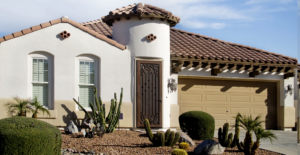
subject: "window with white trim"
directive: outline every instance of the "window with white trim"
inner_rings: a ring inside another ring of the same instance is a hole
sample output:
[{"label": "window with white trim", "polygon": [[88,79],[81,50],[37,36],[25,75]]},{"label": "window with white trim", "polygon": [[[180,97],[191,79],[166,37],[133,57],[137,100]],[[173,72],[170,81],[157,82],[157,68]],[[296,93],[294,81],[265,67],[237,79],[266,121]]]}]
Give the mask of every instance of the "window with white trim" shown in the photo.
[{"label": "window with white trim", "polygon": [[90,102],[93,103],[94,103],[94,94],[95,76],[95,63],[91,60],[80,60],[79,63],[79,103],[85,108],[90,108]]},{"label": "window with white trim", "polygon": [[33,58],[32,61],[32,97],[37,97],[37,100],[43,105],[48,108],[49,104],[49,89],[48,70],[49,66],[47,58]]}]

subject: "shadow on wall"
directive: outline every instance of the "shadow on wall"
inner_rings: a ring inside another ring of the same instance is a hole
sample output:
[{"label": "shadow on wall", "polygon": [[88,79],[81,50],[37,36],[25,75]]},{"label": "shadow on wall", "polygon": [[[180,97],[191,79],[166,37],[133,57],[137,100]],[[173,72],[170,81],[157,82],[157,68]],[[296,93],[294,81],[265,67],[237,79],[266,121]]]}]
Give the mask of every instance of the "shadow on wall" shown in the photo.
[{"label": "shadow on wall", "polygon": [[67,113],[67,115],[63,115],[63,120],[66,125],[66,127],[69,123],[71,119],[75,124],[76,125],[78,126],[80,123],[80,122],[77,118],[76,120],[74,116],[76,116],[75,112],[73,110],[73,112],[68,109],[66,105],[62,104],[63,105],[61,105],[63,109],[64,107],[64,109]]}]

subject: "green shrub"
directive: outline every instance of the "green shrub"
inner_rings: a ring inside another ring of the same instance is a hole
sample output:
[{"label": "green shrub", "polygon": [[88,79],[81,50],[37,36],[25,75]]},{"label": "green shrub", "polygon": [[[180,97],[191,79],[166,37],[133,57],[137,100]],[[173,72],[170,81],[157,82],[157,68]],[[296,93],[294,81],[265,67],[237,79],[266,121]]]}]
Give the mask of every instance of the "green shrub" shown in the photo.
[{"label": "green shrub", "polygon": [[181,149],[188,150],[189,148],[189,144],[185,142],[181,142],[179,145],[180,150]]},{"label": "green shrub", "polygon": [[180,115],[179,118],[180,127],[183,132],[188,132],[188,134],[192,139],[199,140],[213,139],[214,135],[215,127],[215,121],[213,117],[209,114],[205,112],[199,111],[190,111]]},{"label": "green shrub", "polygon": [[26,117],[16,116],[14,117],[6,118],[0,120],[0,154],[3,155],[13,154],[14,155],[23,155],[21,154],[28,155],[60,155],[61,151],[61,142],[62,144],[61,134],[60,130],[56,127],[46,122]]},{"label": "green shrub", "polygon": [[186,151],[182,149],[174,149],[171,154],[174,155],[188,155]]}]

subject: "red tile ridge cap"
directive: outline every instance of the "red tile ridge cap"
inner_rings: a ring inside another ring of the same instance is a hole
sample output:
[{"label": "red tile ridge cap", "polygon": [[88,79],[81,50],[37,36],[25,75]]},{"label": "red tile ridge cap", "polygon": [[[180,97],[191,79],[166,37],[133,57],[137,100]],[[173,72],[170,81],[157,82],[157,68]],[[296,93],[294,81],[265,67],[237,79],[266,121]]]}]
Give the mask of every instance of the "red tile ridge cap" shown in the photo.
[{"label": "red tile ridge cap", "polygon": [[[98,33],[95,31],[88,28],[82,25],[86,24],[86,23],[82,24],[82,23],[80,24],[74,21],[69,19],[70,18],[64,18],[63,16],[63,18],[52,20],[48,22],[40,24],[41,25],[34,26],[28,29],[23,30],[19,32],[15,32],[11,34],[0,38],[0,43],[8,40],[22,36],[32,32],[37,31],[50,26],[60,23],[68,23],[90,34],[94,36],[99,39],[104,41],[122,50],[126,50],[126,46],[116,42],[116,41]],[[101,22],[103,22],[99,19],[94,22],[92,21],[90,22],[86,22],[89,23]]]},{"label": "red tile ridge cap", "polygon": [[[173,28],[169,28],[172,30],[185,33],[188,34],[197,36],[202,37],[208,39],[215,40],[213,41],[218,41],[220,42],[229,44],[237,46],[251,49],[262,52],[268,54],[272,54],[276,56],[280,57],[280,56],[284,58],[295,60],[297,61],[297,58],[295,58],[287,56],[284,55],[271,52],[256,48],[240,44],[229,42],[222,40],[221,40],[214,38],[199,34],[192,33],[187,31],[184,31],[179,29]],[[297,63],[296,61],[295,63]]]}]

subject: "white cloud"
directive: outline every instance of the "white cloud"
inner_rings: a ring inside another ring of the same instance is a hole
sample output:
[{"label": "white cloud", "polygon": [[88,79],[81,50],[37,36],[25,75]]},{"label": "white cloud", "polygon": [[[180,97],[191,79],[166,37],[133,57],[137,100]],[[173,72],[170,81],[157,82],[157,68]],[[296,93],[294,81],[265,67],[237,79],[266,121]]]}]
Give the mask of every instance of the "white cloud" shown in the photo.
[{"label": "white cloud", "polygon": [[212,26],[212,28],[217,29],[221,29],[225,27],[225,23],[213,23]]},{"label": "white cloud", "polygon": [[[55,19],[59,18],[65,15],[69,16],[72,20],[79,22],[85,22],[99,19],[107,14],[112,10],[138,2],[135,0],[122,0],[124,1],[116,0],[103,1],[95,0],[84,1],[74,0],[38,0],[14,1],[0,0],[0,33],[6,35],[15,32]],[[189,28],[189,24],[185,23],[189,21],[198,23],[196,27],[201,28],[224,28],[225,24],[222,23],[233,21],[254,21],[255,17],[244,9],[231,7],[218,2],[222,2],[226,0],[163,0],[165,1],[157,0],[140,0],[144,3],[150,4],[170,11],[175,15],[181,17],[181,24],[183,24]],[[278,1],[291,1],[289,0],[275,0]],[[257,0],[248,0],[254,2]],[[269,1],[267,0],[259,0],[260,1]],[[208,22],[204,20],[210,20]]]},{"label": "white cloud", "polygon": [[207,28],[216,29],[220,29],[224,28],[226,24],[224,23],[209,23],[197,21],[188,20],[184,22],[181,24],[185,27],[196,29]]},{"label": "white cloud", "polygon": [[293,0],[249,0],[244,4],[251,4],[266,3],[270,2],[275,3],[273,2],[282,3],[289,3],[295,1]]}]

